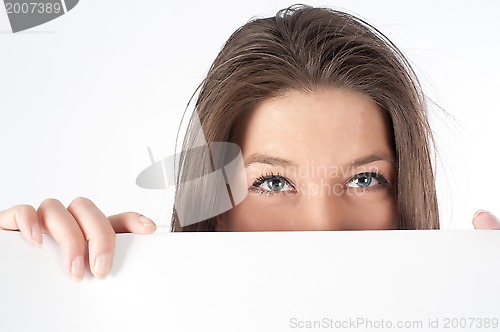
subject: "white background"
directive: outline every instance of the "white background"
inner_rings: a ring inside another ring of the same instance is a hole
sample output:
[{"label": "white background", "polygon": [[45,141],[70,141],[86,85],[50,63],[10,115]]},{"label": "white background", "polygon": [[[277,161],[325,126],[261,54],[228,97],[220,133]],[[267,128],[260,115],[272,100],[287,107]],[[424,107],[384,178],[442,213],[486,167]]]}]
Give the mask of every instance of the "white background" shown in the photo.
[{"label": "white background", "polygon": [[[173,153],[178,126],[187,103],[223,44],[233,31],[254,16],[270,16],[293,1],[251,1],[238,3],[231,1],[176,1],[82,0],[73,10],[56,20],[24,32],[12,34],[4,9],[0,10],[0,210],[22,202],[37,206],[44,198],[55,197],[68,205],[75,196],[89,196],[107,215],[131,210],[142,213],[167,226],[171,208],[172,190],[166,192],[141,189],[135,185],[136,175],[150,163],[146,147],[151,146],[156,161]],[[306,1],[306,4],[328,6],[358,15],[378,28],[392,40],[411,61],[429,97],[450,114],[446,115],[437,107],[432,108],[432,123],[438,143],[438,189],[443,228],[471,228],[472,215],[478,209],[488,209],[500,214],[498,155],[500,108],[498,104],[500,66],[498,60],[500,45],[497,22],[500,5],[494,1],[429,1],[407,2],[391,0],[377,1]]]}]

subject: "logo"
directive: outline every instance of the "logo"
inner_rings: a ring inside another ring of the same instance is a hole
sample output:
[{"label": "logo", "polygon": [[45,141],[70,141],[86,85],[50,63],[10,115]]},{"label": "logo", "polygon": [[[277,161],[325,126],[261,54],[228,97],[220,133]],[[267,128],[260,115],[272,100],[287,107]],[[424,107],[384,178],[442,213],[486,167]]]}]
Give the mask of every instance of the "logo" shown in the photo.
[{"label": "logo", "polygon": [[[216,216],[231,209],[243,201],[248,193],[245,166],[240,147],[236,144],[228,142],[207,142],[204,135],[199,118],[196,116],[192,118],[193,124],[192,131],[197,133],[195,141],[190,144],[190,149],[170,156],[161,160],[155,161],[150,148],[148,147],[151,165],[141,171],[136,178],[136,185],[145,189],[166,189],[175,185],[178,194],[182,199],[175,204],[178,219],[181,226],[188,226]],[[182,153],[190,160],[190,165],[184,165],[184,177],[180,183],[176,183],[180,164],[179,160]],[[202,169],[202,172],[198,172],[197,168]]]},{"label": "logo", "polygon": [[42,1],[10,0],[4,0],[5,7],[13,33],[29,29],[51,21],[65,14],[74,8],[80,0],[46,0]]}]

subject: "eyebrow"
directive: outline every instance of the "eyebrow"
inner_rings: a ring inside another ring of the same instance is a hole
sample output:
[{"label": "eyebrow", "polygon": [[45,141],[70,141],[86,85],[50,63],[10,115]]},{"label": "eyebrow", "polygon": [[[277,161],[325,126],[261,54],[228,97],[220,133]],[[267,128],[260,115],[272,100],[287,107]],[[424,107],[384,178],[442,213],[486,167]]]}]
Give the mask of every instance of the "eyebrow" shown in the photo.
[{"label": "eyebrow", "polygon": [[[265,153],[254,153],[245,159],[245,166],[247,167],[255,163],[259,163],[266,164],[274,166],[293,166],[297,167],[299,165],[292,161],[282,158],[269,155]],[[349,166],[357,167],[377,161],[385,161],[394,165],[396,164],[394,158],[389,155],[385,153],[375,153],[353,160]]]},{"label": "eyebrow", "polygon": [[367,156],[362,157],[355,160],[349,165],[352,166],[357,167],[377,161],[385,161],[390,163],[394,165],[396,165],[394,158],[389,155],[385,153],[374,153],[376,154],[371,154]]},{"label": "eyebrow", "polygon": [[267,164],[270,165],[289,166],[293,166],[297,167],[298,166],[295,162],[285,159],[279,157],[275,157],[264,153],[255,153],[246,158],[245,161],[245,166],[247,167],[252,164],[257,163]]}]

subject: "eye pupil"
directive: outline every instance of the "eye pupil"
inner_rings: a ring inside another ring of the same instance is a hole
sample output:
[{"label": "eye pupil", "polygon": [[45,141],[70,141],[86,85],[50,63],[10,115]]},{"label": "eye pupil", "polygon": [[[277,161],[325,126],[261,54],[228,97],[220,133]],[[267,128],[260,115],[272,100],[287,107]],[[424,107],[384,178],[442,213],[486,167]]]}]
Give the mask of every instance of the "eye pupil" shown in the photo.
[{"label": "eye pupil", "polygon": [[268,186],[270,190],[274,191],[278,191],[284,188],[285,183],[283,179],[275,178],[273,179],[268,180]]},{"label": "eye pupil", "polygon": [[356,184],[360,186],[361,187],[368,187],[371,183],[372,179],[371,175],[363,175],[356,179]]}]

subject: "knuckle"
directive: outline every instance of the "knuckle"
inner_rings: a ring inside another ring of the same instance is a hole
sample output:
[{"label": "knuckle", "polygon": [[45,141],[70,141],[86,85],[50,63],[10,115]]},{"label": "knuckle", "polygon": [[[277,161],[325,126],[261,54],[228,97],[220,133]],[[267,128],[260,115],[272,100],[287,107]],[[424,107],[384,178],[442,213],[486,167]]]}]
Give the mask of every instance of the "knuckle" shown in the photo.
[{"label": "knuckle", "polygon": [[52,198],[46,198],[48,199],[44,199],[40,205],[40,208],[45,209],[45,208],[49,208],[62,205],[60,201],[56,199]]},{"label": "knuckle", "polygon": [[31,215],[35,215],[36,213],[36,211],[34,207],[30,205],[28,205],[22,204],[24,205],[19,205],[14,207],[14,210],[16,214],[28,216]]},{"label": "knuckle", "polygon": [[87,198],[79,196],[74,199],[73,200],[70,204],[69,206],[80,205],[86,205],[90,203],[93,203]]},{"label": "knuckle", "polygon": [[18,205],[6,211],[11,215],[13,221],[17,224],[18,228],[20,224],[25,223],[29,224],[36,223],[38,219],[37,214],[35,208],[29,205]]}]

